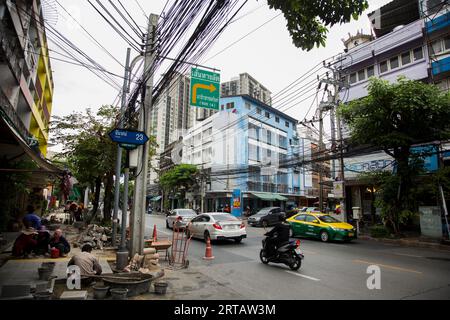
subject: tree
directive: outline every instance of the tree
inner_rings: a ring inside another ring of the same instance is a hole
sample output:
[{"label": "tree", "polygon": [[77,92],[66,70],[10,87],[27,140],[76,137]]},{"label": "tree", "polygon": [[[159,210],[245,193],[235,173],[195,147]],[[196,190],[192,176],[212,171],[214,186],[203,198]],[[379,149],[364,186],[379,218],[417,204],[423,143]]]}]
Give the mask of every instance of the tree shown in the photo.
[{"label": "tree", "polygon": [[181,195],[180,199],[184,201],[186,193],[187,192],[192,189],[197,183],[198,170],[195,165],[186,164],[178,165],[169,171],[163,174],[160,179],[160,184],[165,191],[173,191],[175,194],[179,193]]},{"label": "tree", "polygon": [[350,22],[352,18],[357,19],[368,6],[367,0],[267,0],[271,9],[280,10],[282,11],[287,22],[287,28],[293,40],[295,46],[304,50],[310,51],[316,45],[318,47],[326,45],[328,29],[327,27],[331,27],[338,23],[340,24]]},{"label": "tree", "polygon": [[422,159],[428,154],[414,153],[411,147],[415,144],[446,140],[450,138],[450,94],[441,92],[437,86],[400,77],[397,83],[392,84],[387,81],[374,78],[370,80],[368,96],[339,107],[339,113],[351,130],[351,142],[357,145],[371,145],[381,149],[395,159],[395,175],[385,178],[383,183],[386,191],[389,184],[390,191],[385,193],[385,203],[384,210],[393,224],[394,231],[398,231],[399,217],[405,213],[417,209],[411,186],[414,178],[420,173],[423,166]]},{"label": "tree", "polygon": [[58,156],[66,158],[68,168],[77,179],[84,186],[89,186],[91,190],[95,190],[93,215],[95,215],[99,207],[100,193],[102,182],[105,186],[104,209],[104,215],[106,222],[111,219],[112,194],[114,185],[114,170],[116,155],[117,145],[110,140],[108,133],[113,129],[115,120],[117,113],[117,109],[112,106],[102,106],[95,115],[89,108],[83,113],[76,112],[64,117],[55,117],[51,125],[52,132],[54,137],[51,141],[63,145],[63,152]]}]

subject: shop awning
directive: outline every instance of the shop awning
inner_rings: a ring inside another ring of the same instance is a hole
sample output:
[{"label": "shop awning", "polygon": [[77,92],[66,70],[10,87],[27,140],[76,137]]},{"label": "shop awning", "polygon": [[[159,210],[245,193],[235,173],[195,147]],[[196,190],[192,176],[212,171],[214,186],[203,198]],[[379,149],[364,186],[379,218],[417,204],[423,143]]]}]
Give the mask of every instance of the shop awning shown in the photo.
[{"label": "shop awning", "polygon": [[24,154],[25,154],[33,161],[34,161],[43,173],[50,173],[58,175],[62,175],[63,171],[41,155],[39,155],[33,150],[29,146],[17,129],[6,119],[6,114],[0,114],[1,123],[5,125],[5,128],[7,128],[16,141],[18,145],[22,150]]},{"label": "shop awning", "polygon": [[255,196],[258,198],[265,201],[288,201],[288,198],[285,197],[277,194],[271,193],[257,193],[255,192],[251,194]]}]

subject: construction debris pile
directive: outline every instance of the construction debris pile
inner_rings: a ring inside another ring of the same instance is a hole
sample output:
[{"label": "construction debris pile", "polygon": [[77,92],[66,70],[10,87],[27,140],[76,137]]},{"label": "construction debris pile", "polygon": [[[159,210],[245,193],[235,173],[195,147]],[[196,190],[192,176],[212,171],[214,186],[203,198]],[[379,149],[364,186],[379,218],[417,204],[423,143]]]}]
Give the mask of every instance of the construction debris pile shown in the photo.
[{"label": "construction debris pile", "polygon": [[159,263],[159,255],[156,250],[157,249],[152,248],[144,249],[144,255],[140,255],[136,254],[130,262],[130,264],[123,270],[126,272],[135,272],[137,271],[144,274],[152,274],[161,270]]},{"label": "construction debris pile", "polygon": [[88,226],[85,231],[82,232],[76,242],[77,247],[81,247],[85,244],[90,244],[94,250],[98,249],[103,251],[103,248],[111,245],[111,238],[112,232],[111,228],[103,227],[94,224]]}]

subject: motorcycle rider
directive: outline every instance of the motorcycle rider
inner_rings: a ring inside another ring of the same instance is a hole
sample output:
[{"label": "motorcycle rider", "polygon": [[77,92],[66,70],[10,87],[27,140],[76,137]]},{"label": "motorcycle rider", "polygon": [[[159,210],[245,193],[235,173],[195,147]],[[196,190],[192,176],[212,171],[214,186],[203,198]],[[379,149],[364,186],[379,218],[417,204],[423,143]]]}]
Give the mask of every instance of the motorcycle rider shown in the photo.
[{"label": "motorcycle rider", "polygon": [[282,245],[290,241],[290,225],[285,222],[285,215],[279,215],[279,221],[271,231],[265,234],[268,238],[267,237],[266,248],[268,257],[272,257],[272,256],[276,255],[277,249]]}]

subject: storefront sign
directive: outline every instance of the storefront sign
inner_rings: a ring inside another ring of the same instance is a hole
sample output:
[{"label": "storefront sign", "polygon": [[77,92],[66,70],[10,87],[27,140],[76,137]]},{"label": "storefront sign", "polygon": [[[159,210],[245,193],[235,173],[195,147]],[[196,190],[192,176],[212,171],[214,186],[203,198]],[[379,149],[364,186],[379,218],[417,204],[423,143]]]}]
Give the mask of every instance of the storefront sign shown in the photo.
[{"label": "storefront sign", "polygon": [[242,196],[241,191],[240,189],[237,189],[233,190],[231,209],[232,207],[232,214],[237,217],[241,217],[242,215]]}]

